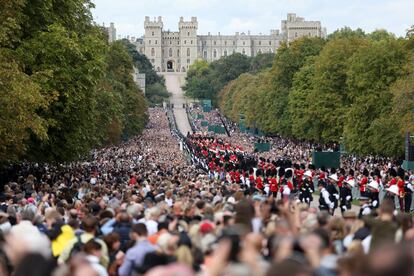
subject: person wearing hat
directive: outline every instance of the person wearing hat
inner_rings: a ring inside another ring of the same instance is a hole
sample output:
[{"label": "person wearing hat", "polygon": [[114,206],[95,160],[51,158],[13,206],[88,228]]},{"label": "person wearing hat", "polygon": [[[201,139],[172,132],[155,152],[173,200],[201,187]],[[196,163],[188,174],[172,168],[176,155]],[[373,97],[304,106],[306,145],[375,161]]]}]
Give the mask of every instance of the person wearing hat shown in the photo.
[{"label": "person wearing hat", "polygon": [[404,200],[405,212],[408,213],[411,211],[411,207],[412,199],[414,188],[411,182],[410,183],[410,178],[407,174],[405,177],[405,182],[404,189],[405,191],[404,196]]},{"label": "person wearing hat", "polygon": [[278,187],[278,183],[276,177],[274,173],[271,173],[270,177],[268,179],[270,193],[272,194],[274,199],[278,198],[277,197]]},{"label": "person wearing hat", "polygon": [[331,201],[330,195],[326,188],[326,183],[321,181],[319,181],[318,184],[318,190],[320,191],[319,204],[319,209],[322,211],[328,211],[331,215],[333,214],[334,206],[334,202]]},{"label": "person wearing hat", "polygon": [[331,200],[334,204],[334,211],[338,206],[339,195],[338,191],[335,186],[338,181],[339,180],[335,170],[333,168],[332,170],[330,170],[334,173],[329,176],[329,180],[327,182],[326,188],[330,195],[330,198]]},{"label": "person wearing hat", "polygon": [[261,170],[259,170],[257,174],[257,176],[255,180],[256,188],[258,190],[262,191],[264,190],[263,179],[261,175]]},{"label": "person wearing hat", "polygon": [[369,196],[371,200],[373,209],[374,208],[378,208],[379,204],[379,185],[378,178],[375,174],[375,172],[372,172],[371,175],[372,179],[367,186],[367,188],[369,191]]},{"label": "person wearing hat", "polygon": [[286,200],[294,190],[294,188],[292,180],[293,174],[293,169],[286,169],[284,177],[281,183],[281,188],[282,198]]},{"label": "person wearing hat", "polygon": [[397,184],[396,184],[398,188],[398,199],[400,207],[400,211],[403,212],[405,211],[404,205],[405,189],[404,190],[405,183],[404,179],[405,177],[405,173],[404,169],[400,168],[398,168],[397,177]]},{"label": "person wearing hat", "polygon": [[369,193],[367,189],[368,182],[368,178],[369,174],[368,170],[365,168],[363,171],[363,176],[360,181],[359,184],[359,189],[361,198],[362,197],[369,197]]},{"label": "person wearing hat", "polygon": [[372,206],[370,203],[370,198],[365,196],[361,196],[359,200],[361,208],[360,209],[358,218],[361,219],[362,219],[362,217],[367,215],[371,215],[372,211]]},{"label": "person wearing hat", "polygon": [[345,177],[345,171],[342,167],[339,172],[340,175],[337,184],[339,189],[340,199],[340,207],[342,214],[346,211],[351,209],[352,195],[351,186],[346,182]]},{"label": "person wearing hat", "polygon": [[310,204],[313,200],[312,194],[312,190],[311,186],[313,185],[312,179],[312,175],[311,171],[307,170],[309,171],[304,172],[303,176],[304,178],[300,187],[300,189],[299,200],[304,203]]}]

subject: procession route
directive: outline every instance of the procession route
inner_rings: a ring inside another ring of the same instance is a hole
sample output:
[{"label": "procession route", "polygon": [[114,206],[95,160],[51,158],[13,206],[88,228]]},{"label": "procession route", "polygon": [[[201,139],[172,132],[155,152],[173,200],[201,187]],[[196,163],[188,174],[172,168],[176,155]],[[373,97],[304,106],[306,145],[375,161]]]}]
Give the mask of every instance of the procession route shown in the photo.
[{"label": "procession route", "polygon": [[181,87],[184,85],[185,79],[185,73],[163,73],[166,83],[167,90],[172,94],[170,98],[170,103],[174,105],[173,111],[176,121],[178,129],[185,137],[188,132],[192,133],[191,127],[189,123],[186,111],[183,106],[186,102],[183,91]]}]

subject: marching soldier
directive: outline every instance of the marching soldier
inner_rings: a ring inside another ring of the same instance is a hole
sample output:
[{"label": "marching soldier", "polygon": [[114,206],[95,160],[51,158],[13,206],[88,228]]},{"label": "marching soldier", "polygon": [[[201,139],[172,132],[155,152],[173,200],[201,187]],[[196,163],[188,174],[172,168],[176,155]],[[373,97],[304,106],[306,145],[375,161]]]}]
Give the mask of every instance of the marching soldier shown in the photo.
[{"label": "marching soldier", "polygon": [[376,175],[376,171],[371,173],[372,179],[368,185],[367,184],[367,188],[369,191],[369,196],[371,201],[372,207],[373,208],[375,209],[378,208],[379,204],[379,198],[380,178]]},{"label": "marching soldier", "polygon": [[300,191],[299,200],[304,203],[310,204],[313,200],[312,193],[312,188],[311,188],[313,185],[312,176],[312,172],[310,171],[306,171],[303,175],[304,178],[300,187]]},{"label": "marching soldier", "polygon": [[326,189],[327,189],[330,195],[330,198],[334,205],[333,209],[335,210],[338,206],[339,193],[336,187],[335,187],[337,182],[339,180],[337,175],[334,170],[331,171],[334,173],[329,176],[329,180],[327,183]]},{"label": "marching soldier", "polygon": [[369,197],[369,194],[367,188],[368,183],[368,179],[369,173],[367,169],[365,168],[363,171],[363,176],[359,183],[360,197]]},{"label": "marching soldier", "polygon": [[344,169],[340,169],[340,176],[338,182],[338,186],[340,194],[340,208],[342,213],[346,211],[351,209],[352,195],[351,188],[352,190],[352,188],[345,178],[345,171]]},{"label": "marching soldier", "polygon": [[334,202],[331,201],[329,192],[327,191],[325,182],[320,181],[319,183],[318,181],[318,190],[320,191],[319,204],[319,209],[322,211],[328,211],[332,216],[334,212]]},{"label": "marching soldier", "polygon": [[404,206],[405,188],[405,173],[404,169],[400,168],[398,169],[397,178],[398,196],[399,203],[401,212],[404,212],[405,210]]}]

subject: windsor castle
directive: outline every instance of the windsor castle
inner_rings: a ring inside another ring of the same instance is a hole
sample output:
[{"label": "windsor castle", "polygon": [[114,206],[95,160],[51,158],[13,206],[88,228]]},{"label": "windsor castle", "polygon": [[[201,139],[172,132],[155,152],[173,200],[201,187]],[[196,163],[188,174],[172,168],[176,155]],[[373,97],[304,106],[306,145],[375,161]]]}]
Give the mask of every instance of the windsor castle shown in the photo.
[{"label": "windsor castle", "polygon": [[[186,72],[191,64],[196,60],[201,59],[208,61],[213,61],[225,56],[235,53],[240,53],[250,56],[255,56],[261,53],[275,53],[280,45],[283,41],[290,42],[296,39],[304,36],[313,37],[326,37],[326,29],[321,27],[320,21],[305,21],[303,17],[298,17],[293,13],[287,15],[287,19],[281,21],[281,31],[277,30],[271,30],[269,35],[265,35],[261,34],[255,35],[237,32],[233,35],[210,34],[202,35],[197,35],[198,23],[196,17],[192,17],[190,21],[185,21],[181,16],[178,26],[178,32],[165,31],[161,16],[151,21],[149,17],[145,17],[144,28],[145,26],[145,34],[142,38],[134,39],[130,39],[136,46],[139,52],[146,55],[151,62],[157,72]],[[108,30],[110,40],[115,38],[115,30],[112,23]]]}]

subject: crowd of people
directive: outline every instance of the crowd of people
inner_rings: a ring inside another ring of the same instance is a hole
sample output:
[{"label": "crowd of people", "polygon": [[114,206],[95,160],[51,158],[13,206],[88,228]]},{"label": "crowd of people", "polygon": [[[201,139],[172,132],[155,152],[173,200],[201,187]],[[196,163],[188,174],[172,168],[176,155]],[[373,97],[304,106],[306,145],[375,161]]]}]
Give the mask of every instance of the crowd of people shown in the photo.
[{"label": "crowd of people", "polygon": [[[228,138],[202,134],[187,135],[184,147],[175,135],[173,118],[162,108],[151,108],[149,112],[149,122],[142,135],[116,146],[95,150],[87,160],[60,165],[24,164],[9,167],[3,177],[4,190],[0,195],[0,275],[188,275],[414,275],[414,232],[412,215],[408,212],[408,194],[412,189],[412,173],[403,170],[390,160],[371,157],[365,158],[350,157],[343,161],[343,167],[336,170],[325,168],[317,169],[310,164],[309,146],[302,143],[272,137],[272,152],[258,153],[251,149],[252,137],[239,133]],[[357,213],[352,207],[352,189],[357,189],[361,207]]]}]

